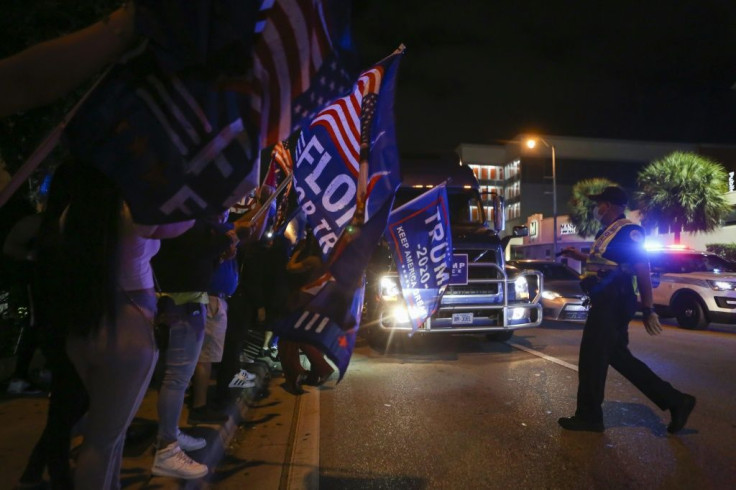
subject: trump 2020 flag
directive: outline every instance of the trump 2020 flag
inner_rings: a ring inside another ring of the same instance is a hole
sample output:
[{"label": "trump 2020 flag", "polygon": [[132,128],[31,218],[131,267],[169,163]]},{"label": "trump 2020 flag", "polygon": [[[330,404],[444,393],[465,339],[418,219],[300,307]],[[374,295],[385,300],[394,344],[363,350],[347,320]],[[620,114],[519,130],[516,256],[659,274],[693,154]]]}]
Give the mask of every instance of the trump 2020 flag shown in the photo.
[{"label": "trump 2020 flag", "polygon": [[439,308],[441,297],[449,281],[452,264],[452,241],[450,229],[446,186],[442,184],[428,191],[398,208],[391,213],[385,236],[392,249],[394,259],[400,279],[403,295],[414,332]]},{"label": "trump 2020 flag", "polygon": [[337,365],[341,380],[346,371],[353,351],[363,305],[364,289],[364,272],[373,251],[383,233],[399,182],[398,159],[393,118],[393,106],[395,77],[402,48],[361,74],[351,93],[335,102],[316,115],[309,127],[302,132],[297,148],[294,174],[296,190],[300,205],[311,225],[328,271],[315,282],[301,289],[312,297],[305,305],[279,323],[273,330],[285,338],[308,342],[319,348]]}]

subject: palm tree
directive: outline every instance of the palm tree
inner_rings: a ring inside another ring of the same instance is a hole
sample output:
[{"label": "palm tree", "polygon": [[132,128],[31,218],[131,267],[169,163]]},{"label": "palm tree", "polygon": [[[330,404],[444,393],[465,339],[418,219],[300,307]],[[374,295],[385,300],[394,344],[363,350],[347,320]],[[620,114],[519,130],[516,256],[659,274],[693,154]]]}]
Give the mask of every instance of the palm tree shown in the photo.
[{"label": "palm tree", "polygon": [[594,203],[586,196],[601,193],[606,187],[619,185],[605,178],[595,178],[580,181],[575,184],[572,189],[572,197],[568,203],[570,210],[570,221],[576,227],[577,233],[580,237],[594,236],[600,228],[600,224],[593,214]]},{"label": "palm tree", "polygon": [[691,232],[708,232],[717,228],[722,220],[730,211],[730,205],[724,196],[727,191],[727,175],[722,165],[702,156],[694,153],[674,152],[662,158],[653,161],[639,173],[637,179],[639,190],[635,195],[640,207],[643,225],[648,228],[656,227],[661,231],[674,233],[675,243],[680,243],[680,235],[683,230]]}]

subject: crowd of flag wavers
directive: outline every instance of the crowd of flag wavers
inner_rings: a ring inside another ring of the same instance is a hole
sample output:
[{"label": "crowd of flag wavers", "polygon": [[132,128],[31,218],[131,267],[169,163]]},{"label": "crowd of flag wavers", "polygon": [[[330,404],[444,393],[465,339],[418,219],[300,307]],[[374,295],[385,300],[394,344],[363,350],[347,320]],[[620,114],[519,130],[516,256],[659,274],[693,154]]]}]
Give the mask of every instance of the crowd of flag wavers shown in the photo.
[{"label": "crowd of flag wavers", "polygon": [[[403,46],[367,70],[351,76],[342,57],[351,49],[343,2],[277,0],[273,2],[221,2],[207,13],[188,2],[129,2],[100,21],[71,34],[32,46],[0,61],[0,118],[48,104],[98,75],[98,79],[0,191],[4,217],[13,222],[4,245],[30,291],[33,318],[20,339],[27,352],[36,338],[51,372],[49,408],[45,429],[33,450],[19,483],[24,489],[42,485],[46,468],[54,488],[101,489],[120,488],[120,470],[126,433],[150,385],[156,386],[158,425],[152,474],[185,479],[203,478],[210,470],[186,454],[207,444],[178,427],[189,388],[189,423],[223,421],[222,406],[235,390],[252,386],[254,376],[240,365],[245,332],[257,324],[277,337],[288,390],[299,394],[302,383],[321,385],[337,370],[342,379],[350,361],[365,293],[364,270],[387,225],[399,177],[393,118],[394,84]],[[21,185],[40,170],[45,175],[40,210],[21,210]],[[10,391],[28,391],[26,358],[20,355]],[[82,443],[70,468],[70,441],[72,428],[83,416]],[[51,170],[47,156],[63,141],[68,156]],[[274,148],[263,180],[259,156],[264,148]],[[310,358],[311,369],[305,372],[299,363],[300,349]],[[215,371],[217,382],[213,400],[206,390]],[[265,348],[273,343],[264,333]]]}]

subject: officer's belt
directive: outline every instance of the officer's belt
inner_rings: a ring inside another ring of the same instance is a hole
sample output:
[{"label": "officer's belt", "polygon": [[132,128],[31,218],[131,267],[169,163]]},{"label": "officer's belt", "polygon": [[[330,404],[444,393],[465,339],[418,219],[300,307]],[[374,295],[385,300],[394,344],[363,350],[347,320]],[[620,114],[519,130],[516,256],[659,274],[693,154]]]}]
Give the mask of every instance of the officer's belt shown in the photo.
[{"label": "officer's belt", "polygon": [[605,276],[612,272],[619,270],[617,265],[600,264],[592,263],[588,263],[585,267],[585,271],[586,275],[597,275],[601,277]]}]

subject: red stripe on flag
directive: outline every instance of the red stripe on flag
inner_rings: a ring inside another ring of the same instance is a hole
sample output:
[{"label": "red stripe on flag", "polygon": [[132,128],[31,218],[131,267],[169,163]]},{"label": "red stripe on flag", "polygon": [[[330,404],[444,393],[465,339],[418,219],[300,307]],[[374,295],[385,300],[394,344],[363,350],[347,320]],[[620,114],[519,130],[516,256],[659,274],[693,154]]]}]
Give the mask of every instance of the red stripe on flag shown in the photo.
[{"label": "red stripe on flag", "polygon": [[256,76],[259,80],[261,104],[253,109],[261,125],[262,146],[268,146],[288,137],[292,125],[291,116],[293,100],[309,88],[311,78],[320,67],[325,56],[331,48],[321,8],[321,2],[314,0],[277,0],[272,8],[267,11],[266,26],[256,46]]}]

